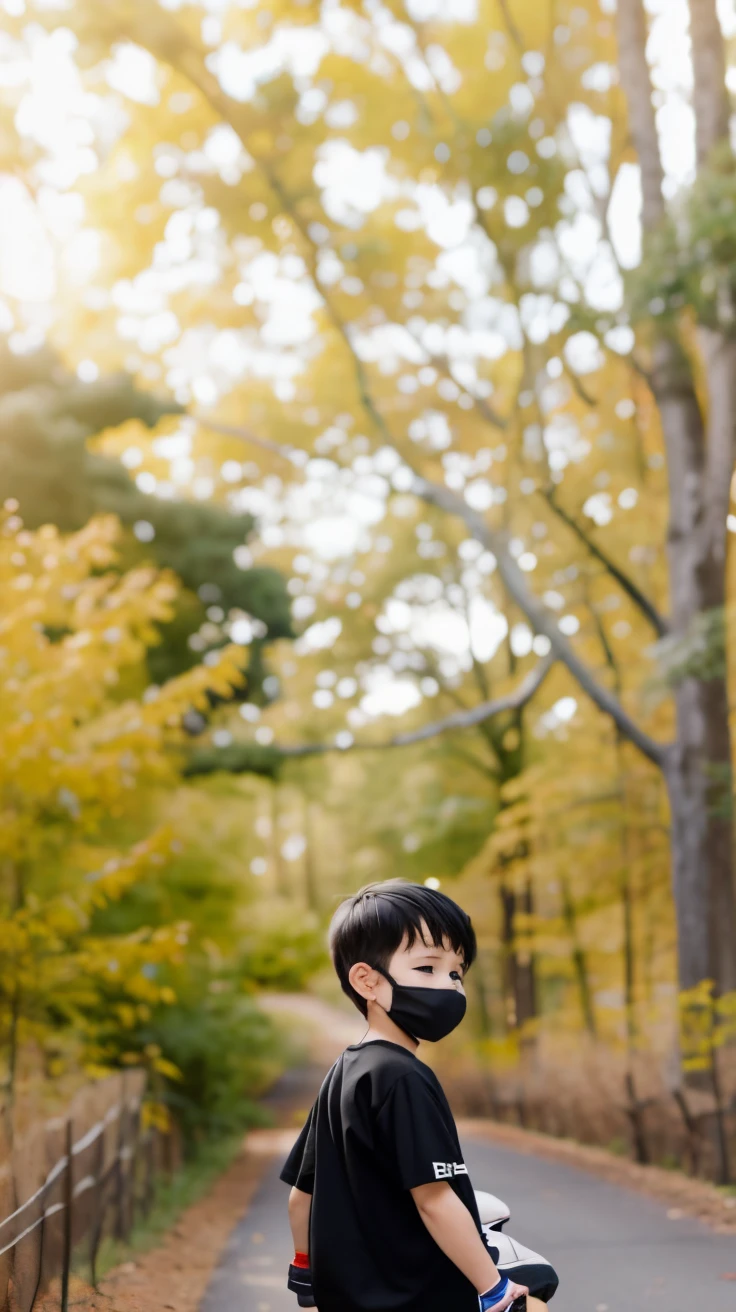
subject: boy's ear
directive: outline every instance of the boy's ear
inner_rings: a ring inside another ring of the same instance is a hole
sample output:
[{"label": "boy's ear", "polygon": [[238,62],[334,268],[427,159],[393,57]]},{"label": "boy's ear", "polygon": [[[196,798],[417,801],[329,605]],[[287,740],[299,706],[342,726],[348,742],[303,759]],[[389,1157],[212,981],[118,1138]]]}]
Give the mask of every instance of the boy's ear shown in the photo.
[{"label": "boy's ear", "polygon": [[350,968],[348,979],[353,989],[362,997],[367,1000],[375,1000],[377,987],[381,977],[375,969],[364,962],[357,962]]}]

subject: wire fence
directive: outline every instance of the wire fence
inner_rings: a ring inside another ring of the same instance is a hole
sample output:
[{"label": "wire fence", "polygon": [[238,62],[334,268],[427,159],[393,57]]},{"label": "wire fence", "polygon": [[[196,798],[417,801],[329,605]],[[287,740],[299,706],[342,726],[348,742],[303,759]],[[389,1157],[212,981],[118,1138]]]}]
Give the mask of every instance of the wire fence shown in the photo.
[{"label": "wire fence", "polygon": [[0,1237],[0,1312],[30,1312],[55,1278],[59,1278],[59,1305],[62,1312],[68,1312],[71,1260],[82,1252],[89,1266],[91,1282],[96,1285],[99,1248],[106,1235],[125,1241],[137,1216],[149,1214],[157,1174],[171,1174],[179,1164],[178,1138],[141,1123],[146,1074],[133,1070],[103,1081],[73,1102],[68,1115],[35,1127],[18,1143],[0,1172]]}]

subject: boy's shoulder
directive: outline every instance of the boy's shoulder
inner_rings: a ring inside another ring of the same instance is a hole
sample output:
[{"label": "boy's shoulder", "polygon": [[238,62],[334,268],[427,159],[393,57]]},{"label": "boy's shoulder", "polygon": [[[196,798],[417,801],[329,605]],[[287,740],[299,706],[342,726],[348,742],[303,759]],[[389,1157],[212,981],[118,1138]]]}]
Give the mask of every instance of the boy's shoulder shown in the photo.
[{"label": "boy's shoulder", "polygon": [[343,1081],[347,1080],[350,1084],[367,1083],[371,1086],[374,1099],[381,1102],[399,1081],[408,1081],[409,1085],[429,1084],[435,1089],[440,1088],[436,1075],[429,1067],[412,1053],[398,1044],[382,1040],[374,1040],[363,1044],[346,1048],[336,1064],[342,1067]]}]

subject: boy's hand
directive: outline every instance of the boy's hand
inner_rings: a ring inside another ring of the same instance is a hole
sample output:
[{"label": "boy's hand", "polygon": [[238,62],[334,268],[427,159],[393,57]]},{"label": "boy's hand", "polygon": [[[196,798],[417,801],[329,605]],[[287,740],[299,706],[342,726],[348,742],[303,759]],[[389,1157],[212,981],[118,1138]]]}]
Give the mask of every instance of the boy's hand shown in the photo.
[{"label": "boy's hand", "polygon": [[489,1290],[479,1295],[479,1312],[504,1312],[512,1306],[517,1299],[525,1298],[528,1293],[528,1288],[517,1284],[509,1280],[507,1276],[502,1276],[498,1283]]},{"label": "boy's hand", "polygon": [[299,1264],[291,1263],[289,1269],[287,1287],[290,1291],[296,1293],[299,1307],[306,1308],[316,1308],[312,1287],[312,1277],[310,1267]]}]

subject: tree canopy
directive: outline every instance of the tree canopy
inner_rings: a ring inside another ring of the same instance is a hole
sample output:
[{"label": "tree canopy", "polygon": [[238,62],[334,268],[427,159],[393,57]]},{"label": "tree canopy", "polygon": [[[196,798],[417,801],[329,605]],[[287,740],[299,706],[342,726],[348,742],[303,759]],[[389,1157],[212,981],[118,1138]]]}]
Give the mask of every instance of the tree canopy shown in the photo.
[{"label": "tree canopy", "polygon": [[180,594],[177,609],[165,626],[165,641],[148,653],[153,678],[160,681],[197,663],[200,627],[206,622],[207,602],[253,618],[259,640],[256,644],[257,658],[249,661],[251,693],[259,691],[262,643],[291,635],[289,601],[280,574],[272,568],[249,566],[247,543],[254,528],[253,516],[210,503],[164,499],[140,489],[131,471],[118,459],[95,448],[106,431],[141,425],[152,431],[163,416],[182,413],[179,404],[140,389],[125,372],[85,382],[69,371],[48,347],[18,355],[4,345],[0,358],[0,499],[19,503],[28,529],[54,524],[62,532],[78,531],[97,514],[115,514],[130,531],[126,553],[128,560],[150,558],[175,572],[188,591]]},{"label": "tree canopy", "polygon": [[[114,511],[131,531],[121,558],[169,567],[184,583],[168,640],[145,657],[154,684],[233,643],[251,656],[244,703],[218,705],[185,762],[186,789],[250,789],[257,814],[243,860],[267,904],[297,896],[318,917],[365,878],[406,871],[466,896],[483,931],[476,1013],[479,1041],[519,1060],[577,1029],[618,1052],[634,1092],[641,1052],[670,1053],[679,988],[692,1063],[713,1072],[736,988],[736,915],[732,826],[730,494],[736,454],[733,321],[734,161],[729,135],[733,5],[707,0],[344,0],[73,3],[60,14],[33,0],[8,17],[2,56],[15,71],[2,85],[6,207],[26,229],[19,269],[5,269],[9,377],[0,406],[1,476],[28,523],[78,532],[90,514]],[[44,126],[53,79],[56,126]],[[57,354],[32,354],[46,336]]]}]

